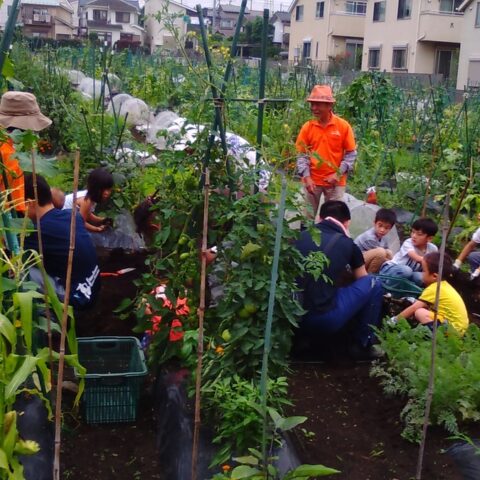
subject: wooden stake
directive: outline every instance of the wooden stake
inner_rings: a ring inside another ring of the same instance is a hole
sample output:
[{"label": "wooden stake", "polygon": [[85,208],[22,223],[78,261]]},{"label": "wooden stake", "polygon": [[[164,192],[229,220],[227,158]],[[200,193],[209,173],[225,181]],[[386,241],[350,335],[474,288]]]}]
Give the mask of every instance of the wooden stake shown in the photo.
[{"label": "wooden stake", "polygon": [[57,384],[55,414],[55,444],[53,474],[54,480],[60,480],[60,458],[61,436],[61,419],[62,397],[62,389],[65,349],[65,343],[67,328],[68,309],[71,286],[71,281],[73,257],[75,246],[76,216],[77,210],[75,206],[78,188],[79,167],[80,159],[80,152],[77,150],[75,154],[74,167],[73,204],[70,227],[70,240],[65,289],[65,294],[61,327],[61,332]]},{"label": "wooden stake", "polygon": [[444,214],[442,224],[442,242],[440,248],[440,256],[435,298],[434,307],[434,312],[432,338],[431,361],[425,406],[425,410],[421,441],[419,450],[415,480],[421,480],[424,453],[431,406],[434,391],[435,371],[436,347],[438,320],[438,308],[440,296],[440,291],[443,274],[443,264],[445,256],[446,243],[449,229],[449,218],[448,214],[450,198],[450,192],[447,192]]},{"label": "wooden stake", "polygon": [[197,467],[200,429],[201,423],[201,382],[203,355],[203,327],[205,307],[206,279],[206,261],[207,245],[208,223],[209,191],[210,183],[208,166],[205,170],[204,199],[203,226],[202,239],[201,272],[200,295],[200,300],[198,312],[199,321],[198,326],[197,368],[196,371],[195,404],[194,429],[193,437],[191,479],[197,480]]}]

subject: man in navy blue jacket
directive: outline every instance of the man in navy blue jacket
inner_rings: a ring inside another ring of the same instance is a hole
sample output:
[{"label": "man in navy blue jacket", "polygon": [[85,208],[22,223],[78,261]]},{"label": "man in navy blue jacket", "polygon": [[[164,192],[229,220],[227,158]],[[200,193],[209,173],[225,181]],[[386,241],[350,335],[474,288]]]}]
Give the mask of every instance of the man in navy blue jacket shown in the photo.
[{"label": "man in navy blue jacket", "polygon": [[[70,232],[71,210],[60,210],[55,208],[52,202],[51,190],[45,179],[37,174],[37,179],[38,206],[35,201],[32,175],[25,174],[25,198],[27,205],[27,215],[33,221],[35,228],[40,221],[43,250],[43,263],[49,278],[60,300],[64,300],[68,258],[70,242]],[[82,309],[91,305],[97,296],[100,286],[100,273],[95,249],[90,236],[85,227],[82,217],[77,213],[76,219],[75,246],[73,258],[71,282],[70,303],[75,309]],[[25,238],[25,248],[38,250],[38,235],[36,231]],[[43,281],[40,271],[33,267],[30,272],[30,278],[43,289]]]},{"label": "man in navy blue jacket", "polygon": [[[379,354],[372,344],[374,337],[372,327],[380,324],[382,309],[383,293],[380,281],[367,273],[361,251],[349,236],[348,229],[351,217],[348,207],[343,201],[332,200],[324,203],[320,210],[321,221],[314,226],[320,231],[321,237],[320,245],[316,244],[308,231],[303,231],[296,245],[304,257],[308,257],[311,253],[321,251],[330,261],[323,273],[328,279],[320,277],[316,279],[310,274],[305,274],[300,283],[303,293],[303,306],[307,312],[300,323],[300,328],[312,334],[327,333],[335,333],[344,327],[348,322],[352,322],[354,341],[349,352],[356,358],[373,358]],[[348,265],[356,280],[346,287],[338,287],[337,283]]]}]

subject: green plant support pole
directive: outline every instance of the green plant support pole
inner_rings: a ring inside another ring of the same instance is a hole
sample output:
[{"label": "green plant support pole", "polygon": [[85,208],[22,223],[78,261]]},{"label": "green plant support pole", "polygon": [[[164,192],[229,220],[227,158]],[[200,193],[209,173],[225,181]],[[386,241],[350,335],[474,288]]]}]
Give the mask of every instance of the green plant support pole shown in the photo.
[{"label": "green plant support pole", "polygon": [[1,216],[5,234],[5,236],[9,250],[15,254],[18,254],[20,251],[18,240],[16,236],[12,231],[11,220],[12,218],[10,212],[2,212]]},{"label": "green plant support pole", "polygon": [[276,285],[278,277],[278,269],[280,253],[281,241],[283,230],[283,222],[285,210],[285,205],[287,189],[287,182],[284,171],[281,174],[281,193],[276,226],[276,231],[273,260],[272,265],[267,317],[264,339],[264,345],[260,383],[261,399],[261,409],[263,417],[262,446],[263,465],[266,470],[268,464],[267,459],[267,392],[268,370],[268,361],[271,348],[271,335],[276,289]]},{"label": "green plant support pole", "polygon": [[[14,0],[11,9],[5,28],[4,34],[0,44],[0,72],[2,72],[6,57],[7,57],[13,36],[14,30],[20,7],[20,0]],[[19,253],[19,247],[17,237],[12,233],[11,226],[11,222],[12,215],[8,212],[2,212],[2,220],[5,230],[5,234],[8,246],[11,251],[15,253]],[[8,183],[4,182],[5,187],[8,188]]]},{"label": "green plant support pole", "polygon": [[20,0],[14,0],[12,4],[10,14],[6,23],[5,28],[4,34],[1,41],[0,46],[0,72],[4,71],[3,70],[3,66],[11,44],[13,36],[15,26],[20,8]]},{"label": "green plant support pole", "polygon": [[[261,152],[263,132],[263,122],[265,106],[265,84],[266,74],[267,52],[268,29],[269,11],[268,9],[264,9],[263,16],[262,36],[261,53],[260,77],[259,86],[258,107],[257,128],[257,136],[256,141],[257,145],[256,154],[256,164],[257,170],[261,157]],[[255,181],[255,193],[258,192],[258,185]]]}]

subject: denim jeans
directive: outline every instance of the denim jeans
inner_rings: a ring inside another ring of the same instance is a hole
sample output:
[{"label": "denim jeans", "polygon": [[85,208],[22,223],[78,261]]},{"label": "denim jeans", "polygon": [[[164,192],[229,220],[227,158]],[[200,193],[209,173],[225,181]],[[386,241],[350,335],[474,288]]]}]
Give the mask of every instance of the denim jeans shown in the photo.
[{"label": "denim jeans", "polygon": [[477,269],[480,265],[480,251],[474,251],[468,255],[467,260],[470,266],[472,272]]},{"label": "denim jeans", "polygon": [[[387,275],[392,277],[396,277],[403,278],[407,280],[411,281],[420,286],[424,286],[423,280],[423,276],[422,272],[414,272],[410,267],[406,265],[402,265],[391,263],[385,263],[381,268],[379,272],[382,275]],[[394,287],[395,280],[386,280],[387,283],[392,283],[388,286]]]},{"label": "denim jeans", "polygon": [[313,311],[307,312],[300,323],[300,327],[313,334],[325,333],[329,334],[337,332],[343,328],[348,322],[352,321],[353,331],[356,342],[364,347],[370,345],[374,337],[372,327],[380,324],[383,300],[383,291],[380,279],[370,275],[368,275],[357,280],[349,286],[337,289],[335,300],[335,305],[331,310],[321,313]]}]

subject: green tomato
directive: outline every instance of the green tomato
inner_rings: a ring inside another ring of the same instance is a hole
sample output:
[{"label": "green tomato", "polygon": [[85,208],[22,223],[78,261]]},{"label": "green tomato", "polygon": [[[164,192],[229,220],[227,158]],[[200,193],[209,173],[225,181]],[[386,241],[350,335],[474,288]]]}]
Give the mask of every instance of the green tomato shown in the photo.
[{"label": "green tomato", "polygon": [[185,252],[181,254],[180,253],[179,259],[181,260],[185,260],[190,257],[190,252]]},{"label": "green tomato", "polygon": [[182,233],[178,241],[178,245],[180,245],[180,246],[184,245],[188,242],[189,238],[187,235],[183,234]]},{"label": "green tomato", "polygon": [[256,313],[258,310],[258,306],[255,304],[251,302],[248,302],[244,304],[244,308],[250,315]]},{"label": "green tomato", "polygon": [[231,334],[228,329],[225,329],[222,333],[221,335],[222,339],[226,342],[228,342],[230,341],[232,337]]}]

